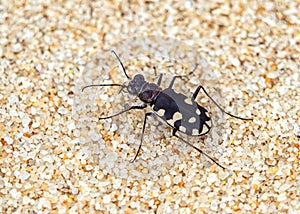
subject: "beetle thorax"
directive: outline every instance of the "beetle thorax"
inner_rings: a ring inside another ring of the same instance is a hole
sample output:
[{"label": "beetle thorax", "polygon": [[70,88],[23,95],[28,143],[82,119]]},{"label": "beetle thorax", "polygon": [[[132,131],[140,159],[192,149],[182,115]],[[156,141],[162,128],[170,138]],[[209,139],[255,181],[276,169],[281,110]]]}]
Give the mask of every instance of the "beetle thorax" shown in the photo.
[{"label": "beetle thorax", "polygon": [[140,99],[142,101],[146,103],[152,103],[161,91],[160,87],[157,84],[153,83],[146,82],[143,75],[139,74],[136,74],[133,79],[130,80],[127,87],[128,92],[133,95],[137,95]]},{"label": "beetle thorax", "polygon": [[142,101],[146,103],[153,103],[161,91],[161,90],[158,85],[154,84],[156,83],[151,83],[145,82],[140,91],[138,95],[138,96],[140,99]]}]

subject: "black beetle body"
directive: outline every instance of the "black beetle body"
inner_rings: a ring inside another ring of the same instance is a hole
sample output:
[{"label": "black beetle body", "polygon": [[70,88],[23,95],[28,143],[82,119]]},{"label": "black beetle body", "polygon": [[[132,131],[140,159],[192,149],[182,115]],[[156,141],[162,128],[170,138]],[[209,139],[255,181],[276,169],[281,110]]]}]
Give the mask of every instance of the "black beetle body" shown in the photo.
[{"label": "black beetle body", "polygon": [[153,112],[147,112],[145,115],[142,131],[141,141],[137,152],[132,162],[137,158],[142,144],[147,117],[154,114],[167,123],[173,130],[173,135],[182,141],[195,149],[202,154],[203,154],[223,169],[226,169],[207,154],[187,141],[176,133],[179,132],[192,136],[199,136],[207,134],[210,130],[212,126],[212,122],[207,110],[198,104],[195,100],[201,88],[203,91],[222,112],[236,118],[244,120],[251,120],[253,119],[242,118],[231,114],[222,109],[206,91],[203,86],[199,85],[193,94],[192,98],[190,98],[181,93],[178,93],[172,88],[176,78],[181,76],[174,76],[168,88],[162,89],[160,85],[162,78],[162,74],[160,75],[157,84],[147,82],[142,74],[135,75],[133,79],[128,76],[124,66],[117,54],[113,51],[112,51],[118,60],[126,77],[130,80],[128,84],[98,84],[85,86],[82,91],[87,87],[98,86],[117,86],[122,87],[122,91],[125,87],[130,94],[138,96],[143,103],[142,105],[129,107],[125,110],[110,116],[99,118],[99,120],[111,118],[134,109],[145,109],[148,105],[152,108]]}]

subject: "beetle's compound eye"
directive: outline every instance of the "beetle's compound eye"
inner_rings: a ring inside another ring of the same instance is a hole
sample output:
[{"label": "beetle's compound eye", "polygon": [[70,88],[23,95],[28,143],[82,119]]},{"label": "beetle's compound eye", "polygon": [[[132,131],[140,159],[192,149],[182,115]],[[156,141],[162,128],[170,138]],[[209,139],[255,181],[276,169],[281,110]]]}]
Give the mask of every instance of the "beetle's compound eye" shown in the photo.
[{"label": "beetle's compound eye", "polygon": [[133,80],[130,81],[127,88],[129,93],[134,95],[138,94],[141,88],[145,82],[144,77],[143,75],[139,74],[138,74],[134,76]]},{"label": "beetle's compound eye", "polygon": [[149,83],[147,86],[148,89],[152,91],[157,91],[159,87],[155,84],[153,83]]},{"label": "beetle's compound eye", "polygon": [[134,76],[134,81],[139,82],[144,82],[144,76],[142,74],[138,74]]},{"label": "beetle's compound eye", "polygon": [[131,80],[131,82],[129,82],[127,89],[130,94],[137,94],[137,92],[134,84]]}]

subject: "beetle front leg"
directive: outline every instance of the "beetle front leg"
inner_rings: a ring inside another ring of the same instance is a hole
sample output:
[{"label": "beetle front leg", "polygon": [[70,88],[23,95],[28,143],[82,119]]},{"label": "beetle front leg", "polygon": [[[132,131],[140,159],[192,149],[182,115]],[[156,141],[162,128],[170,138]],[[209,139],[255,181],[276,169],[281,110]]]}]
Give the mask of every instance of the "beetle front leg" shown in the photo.
[{"label": "beetle front leg", "polygon": [[147,107],[147,106],[148,105],[144,104],[140,106],[132,106],[127,109],[124,110],[116,114],[109,116],[104,117],[100,117],[99,120],[107,119],[112,118],[119,115],[134,109],[143,109]]}]

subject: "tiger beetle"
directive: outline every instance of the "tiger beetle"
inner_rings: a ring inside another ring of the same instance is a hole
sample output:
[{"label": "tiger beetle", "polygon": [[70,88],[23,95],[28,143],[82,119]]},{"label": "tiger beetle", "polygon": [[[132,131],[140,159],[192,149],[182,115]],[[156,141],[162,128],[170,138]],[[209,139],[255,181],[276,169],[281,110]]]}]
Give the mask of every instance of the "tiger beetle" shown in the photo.
[{"label": "tiger beetle", "polygon": [[182,93],[176,93],[172,87],[176,79],[183,76],[174,76],[166,89],[162,89],[160,86],[162,79],[162,74],[159,75],[157,83],[153,83],[147,82],[142,74],[137,74],[132,78],[129,77],[121,60],[114,50],[111,51],[115,56],[120,64],[125,75],[129,79],[129,83],[117,84],[94,84],[88,85],[82,88],[82,91],[89,87],[98,86],[116,86],[121,87],[121,91],[125,89],[131,94],[137,96],[144,103],[141,105],[134,105],[116,114],[109,116],[98,118],[101,120],[112,118],[134,109],[140,110],[145,108],[149,105],[153,111],[145,113],[140,143],[138,149],[134,158],[131,162],[135,161],[140,151],[142,145],[147,118],[150,116],[157,116],[167,123],[173,130],[171,134],[183,142],[195,149],[200,153],[204,155],[220,167],[226,169],[211,157],[200,149],[196,147],[186,140],[177,134],[177,132],[192,136],[201,136],[207,134],[212,127],[212,122],[207,110],[196,102],[196,98],[200,90],[202,89],[206,96],[224,113],[232,117],[243,120],[254,120],[251,118],[242,118],[225,111],[207,92],[203,86],[198,86],[190,99]]}]

